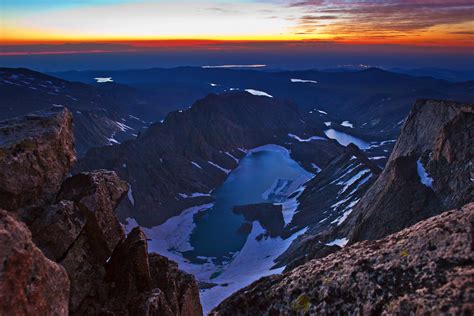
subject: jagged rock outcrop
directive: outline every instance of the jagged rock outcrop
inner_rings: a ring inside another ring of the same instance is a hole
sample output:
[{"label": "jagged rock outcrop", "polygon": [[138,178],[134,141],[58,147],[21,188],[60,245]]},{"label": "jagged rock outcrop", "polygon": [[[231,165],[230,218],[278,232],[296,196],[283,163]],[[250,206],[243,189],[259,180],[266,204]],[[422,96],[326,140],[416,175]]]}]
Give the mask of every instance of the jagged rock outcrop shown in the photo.
[{"label": "jagged rock outcrop", "polygon": [[0,315],[68,315],[69,289],[69,280],[65,270],[62,266],[46,258],[31,240],[31,235],[26,225],[16,219],[6,211],[0,209]]},{"label": "jagged rock outcrop", "polygon": [[151,253],[149,256],[150,269],[153,288],[160,288],[164,293],[168,303],[171,309],[175,315],[202,315],[202,308],[199,299],[199,290],[193,276],[180,270],[177,263],[165,257],[155,253]]},{"label": "jagged rock outcrop", "polygon": [[104,279],[108,287],[107,309],[112,312],[120,312],[127,311],[131,315],[202,315],[202,308],[200,304],[198,289],[193,276],[178,270],[177,264],[155,253],[148,254],[146,237],[142,231],[137,227],[130,232],[126,240],[117,246],[106,266],[106,275]]},{"label": "jagged rock outcrop", "polygon": [[474,145],[474,105],[448,101],[420,100],[414,106],[407,119],[384,171],[356,206],[347,221],[342,225],[339,234],[349,237],[351,243],[367,239],[377,239],[409,226],[423,219],[451,208],[458,207],[473,200],[474,190],[472,158]]},{"label": "jagged rock outcrop", "polygon": [[61,183],[71,168],[75,160],[74,140],[72,136],[72,114],[66,109],[62,107],[52,107],[46,110],[34,112],[24,116],[11,119],[0,122],[0,207],[10,211],[17,211],[25,207],[40,206],[53,199]]},{"label": "jagged rock outcrop", "polygon": [[462,207],[425,220],[413,226],[380,240],[358,242],[322,259],[313,260],[287,273],[263,278],[249,286],[235,293],[213,310],[212,315],[270,315],[285,314],[289,315],[306,314],[328,315],[339,314],[417,314],[436,314],[469,315],[474,311],[474,295],[473,291],[474,267],[473,237],[474,227],[474,202]]}]

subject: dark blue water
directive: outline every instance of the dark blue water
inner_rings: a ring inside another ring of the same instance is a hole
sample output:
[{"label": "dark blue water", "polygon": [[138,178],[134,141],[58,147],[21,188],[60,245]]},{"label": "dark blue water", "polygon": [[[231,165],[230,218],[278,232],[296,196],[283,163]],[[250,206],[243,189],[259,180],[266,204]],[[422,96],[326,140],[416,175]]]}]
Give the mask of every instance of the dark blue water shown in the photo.
[{"label": "dark blue water", "polygon": [[298,179],[300,182],[303,176],[307,180],[311,175],[289,157],[288,153],[283,151],[273,151],[265,150],[246,155],[239,163],[239,167],[232,172],[224,183],[214,191],[213,196],[215,200],[213,208],[198,214],[195,218],[196,227],[191,235],[190,242],[194,249],[185,255],[190,259],[200,256],[215,257],[217,261],[228,260],[234,252],[239,251],[243,246],[247,238],[247,234],[239,233],[238,230],[244,221],[243,217],[232,212],[233,206],[273,201],[274,202],[282,196],[270,195],[267,200],[262,196],[277,180],[282,186],[282,190],[287,195],[291,193],[285,191],[287,185]]}]

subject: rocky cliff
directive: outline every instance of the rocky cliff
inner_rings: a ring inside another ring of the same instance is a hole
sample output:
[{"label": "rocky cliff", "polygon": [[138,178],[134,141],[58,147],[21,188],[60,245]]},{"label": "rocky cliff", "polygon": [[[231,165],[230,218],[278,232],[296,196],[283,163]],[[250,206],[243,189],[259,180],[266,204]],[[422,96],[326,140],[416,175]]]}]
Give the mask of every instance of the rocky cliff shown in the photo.
[{"label": "rocky cliff", "polygon": [[369,239],[377,239],[407,227],[421,220],[451,208],[459,207],[473,200],[474,193],[474,171],[472,162],[474,143],[474,105],[447,101],[420,100],[413,106],[386,166],[383,172],[356,206],[353,212],[341,228],[340,235],[347,235],[351,242]]},{"label": "rocky cliff", "polygon": [[216,315],[300,315],[304,314],[321,315],[347,314],[366,315],[418,315],[427,314],[470,315],[474,310],[474,297],[472,281],[474,277],[473,235],[474,229],[474,202],[459,209],[455,209],[424,221],[380,240],[359,242],[325,258],[313,260],[287,273],[263,278],[234,294],[218,306],[211,314]]},{"label": "rocky cliff", "polygon": [[11,168],[0,168],[0,207],[8,210],[0,212],[0,243],[1,253],[0,279],[1,315],[9,315],[38,313],[63,315],[106,314],[133,315],[202,315],[197,286],[192,276],[178,270],[176,264],[156,254],[148,254],[146,238],[140,229],[136,228],[127,237],[113,210],[127,192],[129,186],[112,171],[98,170],[66,177],[74,158],[71,113],[64,108],[57,107],[0,123],[0,163]]},{"label": "rocky cliff", "polygon": [[345,244],[368,239],[378,239],[414,224],[419,221],[452,208],[459,207],[472,201],[474,185],[473,184],[472,153],[474,134],[474,105],[448,101],[420,100],[413,106],[386,166],[382,173],[353,146],[348,147],[350,159],[336,159],[309,183],[299,199],[301,203],[298,212],[290,224],[301,228],[310,223],[308,231],[296,239],[285,253],[277,259],[277,266],[286,265],[287,270],[315,258],[319,258],[333,252]]}]

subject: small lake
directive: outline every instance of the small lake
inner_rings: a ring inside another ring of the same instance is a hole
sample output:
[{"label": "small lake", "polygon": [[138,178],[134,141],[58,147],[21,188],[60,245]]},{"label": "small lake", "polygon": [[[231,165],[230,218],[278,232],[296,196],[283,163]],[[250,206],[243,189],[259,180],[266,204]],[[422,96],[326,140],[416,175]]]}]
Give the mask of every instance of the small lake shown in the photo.
[{"label": "small lake", "polygon": [[282,147],[274,145],[267,145],[256,151],[250,151],[239,163],[238,168],[231,172],[225,182],[213,192],[212,196],[216,199],[213,208],[197,214],[194,219],[196,225],[189,239],[193,250],[186,253],[186,257],[193,261],[202,257],[210,257],[220,263],[230,260],[235,252],[239,251],[245,243],[248,235],[237,231],[245,221],[243,217],[232,212],[233,206],[266,202],[281,202],[302,184],[311,178],[312,174],[303,169],[297,162],[291,159],[288,152]]}]

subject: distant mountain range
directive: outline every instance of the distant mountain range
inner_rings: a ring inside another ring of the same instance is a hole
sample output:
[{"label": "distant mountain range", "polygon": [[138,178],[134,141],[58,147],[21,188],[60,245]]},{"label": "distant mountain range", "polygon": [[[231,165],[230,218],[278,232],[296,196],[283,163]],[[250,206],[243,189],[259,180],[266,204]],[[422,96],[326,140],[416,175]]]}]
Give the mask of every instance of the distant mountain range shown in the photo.
[{"label": "distant mountain range", "polygon": [[300,71],[282,71],[270,72],[255,70],[229,69],[207,69],[195,67],[180,67],[171,69],[155,68],[144,70],[94,71],[74,71],[53,73],[63,79],[91,84],[95,82],[94,78],[109,77],[116,83],[128,85],[145,93],[160,96],[156,104],[167,111],[181,109],[191,105],[195,100],[203,97],[210,93],[219,93],[233,89],[253,89],[266,92],[276,98],[294,101],[305,117],[308,113],[316,108],[327,112],[336,124],[348,120],[352,122],[358,133],[373,138],[386,139],[395,137],[398,133],[403,119],[417,98],[449,99],[468,102],[474,98],[473,82],[464,82],[456,83],[431,77],[418,77],[372,68],[356,71],[327,72],[314,70]]}]

